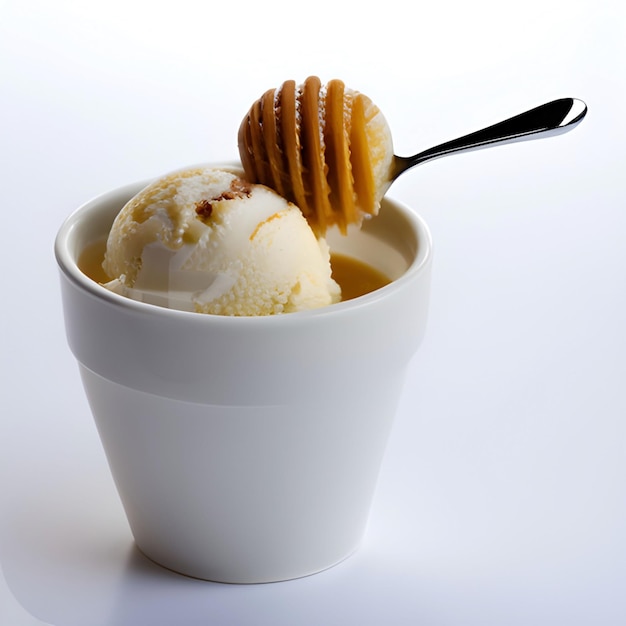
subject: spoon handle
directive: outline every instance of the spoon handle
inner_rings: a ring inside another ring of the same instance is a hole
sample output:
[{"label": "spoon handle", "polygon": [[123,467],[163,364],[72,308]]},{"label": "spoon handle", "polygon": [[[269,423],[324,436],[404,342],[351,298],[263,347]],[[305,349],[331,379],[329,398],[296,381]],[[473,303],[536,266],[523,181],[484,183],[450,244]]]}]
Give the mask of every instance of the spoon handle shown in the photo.
[{"label": "spoon handle", "polygon": [[417,165],[436,158],[455,153],[468,151],[495,145],[551,136],[561,134],[570,130],[580,123],[587,113],[587,106],[583,101],[573,98],[563,98],[542,105],[491,126],[437,146],[410,157],[395,156],[392,167],[391,180],[395,179],[406,170]]}]

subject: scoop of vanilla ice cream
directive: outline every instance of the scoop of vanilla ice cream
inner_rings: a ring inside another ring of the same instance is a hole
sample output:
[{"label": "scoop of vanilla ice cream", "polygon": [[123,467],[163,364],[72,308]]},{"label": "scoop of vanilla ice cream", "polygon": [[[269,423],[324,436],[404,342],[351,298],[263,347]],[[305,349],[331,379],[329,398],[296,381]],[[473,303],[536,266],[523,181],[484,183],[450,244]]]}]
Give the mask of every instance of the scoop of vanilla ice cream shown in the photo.
[{"label": "scoop of vanilla ice cream", "polygon": [[125,205],[115,220],[108,237],[103,267],[112,280],[104,285],[111,290],[134,299],[170,308],[213,314],[244,316],[267,315],[306,310],[329,305],[340,300],[340,288],[331,276],[329,249],[324,239],[317,239],[299,209],[265,186],[246,182],[239,171],[219,168],[195,167],[171,173],[147,186]]}]

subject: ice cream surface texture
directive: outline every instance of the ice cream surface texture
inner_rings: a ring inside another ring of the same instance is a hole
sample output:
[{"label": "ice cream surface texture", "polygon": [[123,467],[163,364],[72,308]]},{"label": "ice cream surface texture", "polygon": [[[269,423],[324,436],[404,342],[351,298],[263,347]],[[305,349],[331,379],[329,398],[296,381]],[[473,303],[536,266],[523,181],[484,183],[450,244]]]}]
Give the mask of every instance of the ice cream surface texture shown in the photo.
[{"label": "ice cream surface texture", "polygon": [[111,281],[105,284],[108,289],[134,299],[170,308],[212,314],[240,316],[269,315],[306,310],[330,305],[341,300],[341,290],[331,276],[330,255],[325,239],[316,236],[298,208],[267,187],[246,182],[241,171],[227,168],[193,167],[172,173],[157,180],[142,190],[125,205],[115,220],[108,237],[103,267]]},{"label": "ice cream surface texture", "polygon": [[247,178],[252,181],[265,184],[298,205],[315,231],[322,234],[332,225],[337,225],[344,234],[349,224],[360,224],[364,216],[377,214],[383,197],[391,182],[391,169],[394,157],[391,132],[381,111],[367,96],[348,88],[339,80],[331,80],[324,86],[318,77],[312,76],[299,86],[293,81],[286,81],[278,88],[269,90],[253,104],[241,123],[238,136],[239,153]]}]

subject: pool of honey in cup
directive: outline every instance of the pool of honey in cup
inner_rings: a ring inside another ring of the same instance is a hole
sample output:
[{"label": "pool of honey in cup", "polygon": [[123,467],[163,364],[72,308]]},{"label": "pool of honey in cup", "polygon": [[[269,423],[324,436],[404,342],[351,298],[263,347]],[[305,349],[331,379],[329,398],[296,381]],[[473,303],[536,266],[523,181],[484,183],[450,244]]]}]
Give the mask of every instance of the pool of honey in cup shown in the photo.
[{"label": "pool of honey in cup", "polygon": [[[392,282],[382,272],[361,261],[342,254],[331,254],[331,260],[332,276],[342,289],[342,302],[370,293]],[[103,270],[102,265],[107,240],[103,239],[87,246],[78,258],[78,265],[82,272],[98,283],[104,283],[110,280]]]}]

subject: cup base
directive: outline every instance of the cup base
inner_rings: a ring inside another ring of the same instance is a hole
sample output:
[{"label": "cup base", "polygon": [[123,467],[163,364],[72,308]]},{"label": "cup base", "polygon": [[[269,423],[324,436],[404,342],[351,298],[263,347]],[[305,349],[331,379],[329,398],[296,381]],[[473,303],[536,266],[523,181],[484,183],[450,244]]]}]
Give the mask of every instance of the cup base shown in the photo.
[{"label": "cup base", "polygon": [[166,568],[194,578],[231,583],[264,583],[303,577],[332,567],[354,553],[362,542],[379,471],[399,395],[395,386],[385,394],[363,394],[363,405],[351,398],[350,405],[287,407],[278,406],[232,407],[184,402],[134,390],[105,379],[81,365],[83,383],[120,497],[138,548],[147,557]]},{"label": "cup base", "polygon": [[336,561],[308,571],[304,571],[296,573],[271,576],[266,575],[257,577],[251,577],[244,574],[240,573],[235,576],[225,576],[221,573],[211,573],[209,569],[206,572],[188,571],[184,568],[178,568],[167,563],[156,560],[148,553],[142,550],[135,539],[135,546],[140,554],[145,558],[159,567],[174,573],[185,577],[212,583],[238,585],[247,585],[280,583],[316,575],[334,568],[351,559],[359,550],[361,544],[345,555]]}]

